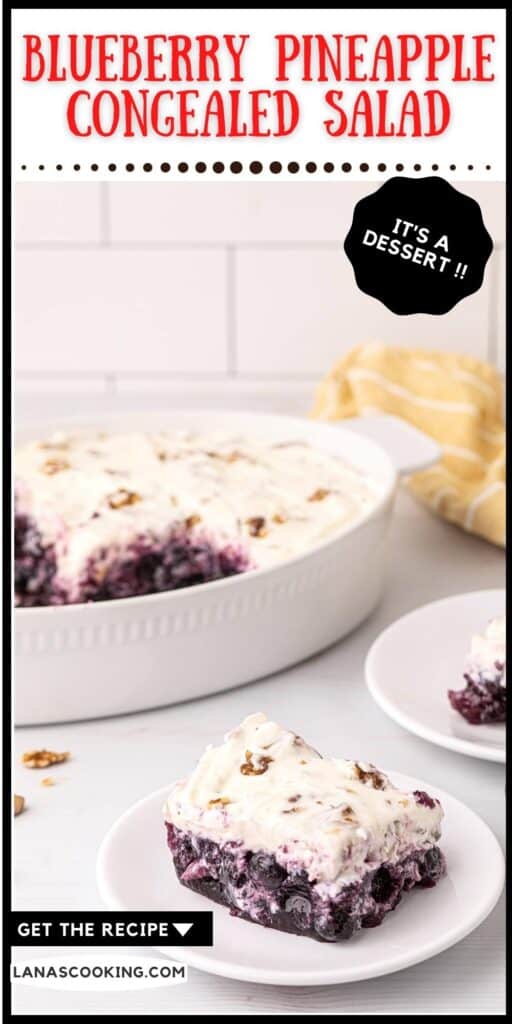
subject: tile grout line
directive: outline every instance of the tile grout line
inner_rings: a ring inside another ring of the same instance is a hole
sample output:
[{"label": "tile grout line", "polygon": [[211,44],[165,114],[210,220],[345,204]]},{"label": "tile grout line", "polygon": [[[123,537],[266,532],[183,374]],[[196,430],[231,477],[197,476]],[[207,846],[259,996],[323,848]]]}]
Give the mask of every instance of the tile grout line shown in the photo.
[{"label": "tile grout line", "polygon": [[[204,373],[192,371],[187,372],[159,371],[148,372],[116,370],[105,371],[101,370],[89,371],[80,371],[22,370],[17,373],[18,380],[26,382],[35,381],[69,381],[86,379],[93,380],[114,378],[118,380],[140,380],[145,382],[163,380],[173,383],[194,383],[198,384],[219,383],[226,383],[231,379],[228,374],[221,372]],[[304,382],[309,383],[317,379],[317,373],[278,373],[266,372],[257,373],[245,372],[236,374],[237,383],[243,384],[266,383],[270,381],[296,383]]]},{"label": "tile grout line", "polygon": [[109,183],[103,182],[100,185],[100,248],[106,248],[111,246],[111,228]]},{"label": "tile grout line", "polygon": [[236,276],[236,252],[234,246],[227,246],[226,251],[226,310],[227,332],[226,342],[227,346],[226,357],[227,355],[227,373],[228,377],[236,377],[238,364],[237,337],[236,296],[236,289],[237,285]]},{"label": "tile grout line", "polygon": [[185,240],[173,241],[112,241],[110,235],[110,225],[109,206],[105,204],[104,222],[102,226],[102,237],[99,242],[87,241],[28,241],[15,243],[15,248],[20,251],[87,251],[107,247],[113,251],[168,251],[191,250],[214,250],[237,249],[249,251],[263,251],[267,250],[278,251],[296,250],[341,251],[343,246],[340,241],[326,240],[265,240],[257,241],[209,240],[189,241]]},{"label": "tile grout line", "polygon": [[489,271],[489,292],[487,350],[487,361],[497,367],[498,355],[497,320],[498,281],[500,266],[500,262],[502,255],[500,248],[496,247],[494,251],[495,259],[491,261]]}]

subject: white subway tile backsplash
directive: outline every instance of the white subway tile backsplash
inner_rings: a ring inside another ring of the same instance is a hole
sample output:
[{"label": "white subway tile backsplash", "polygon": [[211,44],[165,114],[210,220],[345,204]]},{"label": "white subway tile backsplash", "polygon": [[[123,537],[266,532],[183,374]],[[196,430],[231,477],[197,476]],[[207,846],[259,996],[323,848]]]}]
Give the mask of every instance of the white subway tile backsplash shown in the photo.
[{"label": "white subway tile backsplash", "polygon": [[503,246],[497,253],[496,270],[495,308],[492,326],[494,335],[492,339],[495,350],[491,355],[495,357],[498,368],[505,373],[507,359],[506,344],[506,253]]},{"label": "white subway tile backsplash", "polygon": [[15,363],[18,371],[152,372],[223,373],[227,370],[226,258],[224,250],[169,252],[96,250],[52,251],[23,250],[17,252],[15,282]]},{"label": "white subway tile backsplash", "polygon": [[55,395],[72,396],[70,407],[72,411],[72,402],[77,395],[103,394],[108,392],[108,381],[106,375],[92,375],[83,373],[78,376],[74,375],[63,375],[28,373],[18,375],[16,387],[18,396],[22,395],[27,397],[27,404],[32,396],[36,405],[38,396],[50,393]]},{"label": "white subway tile backsplash", "polygon": [[338,184],[324,183],[310,186],[300,182],[253,183],[231,182],[185,183],[177,187],[157,183],[147,190],[143,184],[121,183],[111,190],[112,239],[122,241],[198,242],[224,241],[237,243],[329,240],[340,241],[348,229],[351,211],[361,192],[357,184]]},{"label": "white subway tile backsplash", "polygon": [[311,407],[315,390],[318,381],[316,377],[299,381],[291,380],[246,379],[234,378],[207,381],[196,378],[187,381],[181,380],[150,378],[141,381],[130,378],[119,378],[116,390],[116,402],[123,400],[127,402],[134,399],[148,407],[197,408],[226,409],[274,412],[292,415],[305,415]]},{"label": "white subway tile backsplash", "polygon": [[161,412],[163,423],[166,410],[198,408],[202,409],[273,412],[280,414],[305,416],[310,410],[317,381],[247,381],[220,379],[209,382],[199,380],[181,381],[158,378],[143,380],[140,387],[130,378],[119,380],[114,391],[110,392],[105,388],[87,392],[79,380],[66,379],[65,385],[61,378],[44,378],[45,386],[34,389],[34,382],[23,380],[17,389],[16,398],[17,421],[21,424],[28,420],[60,421],[76,415],[86,418],[93,412],[93,416],[115,413]]},{"label": "white subway tile backsplash", "polygon": [[17,185],[15,190],[14,217],[14,240],[19,243],[101,243],[103,235],[102,200],[102,185],[93,183],[22,183]]},{"label": "white subway tile backsplash", "polygon": [[481,182],[472,180],[465,182],[457,182],[455,186],[459,191],[472,197],[478,202],[481,208],[484,223],[491,236],[494,244],[498,245],[504,242],[506,235],[505,205],[506,199],[506,187],[504,182]]},{"label": "white subway tile backsplash", "polygon": [[487,283],[475,296],[471,296],[441,318],[424,315],[397,317],[379,302],[361,293],[355,283],[352,269],[343,251],[301,251],[291,249],[275,251],[242,251],[238,253],[236,269],[237,289],[236,319],[238,335],[238,368],[241,373],[323,373],[352,346],[373,338],[392,344],[461,351],[485,358],[487,342]]},{"label": "white subway tile backsplash", "polygon": [[[350,227],[354,207],[358,200],[378,188],[377,182],[300,182],[276,180],[272,182],[151,183],[117,183],[109,188],[111,235],[113,242],[233,242],[244,244],[271,242],[275,243],[328,241],[341,244]],[[501,184],[461,183],[460,190],[475,197],[481,204],[485,223],[496,241],[504,236],[503,191]]]},{"label": "white subway tile backsplash", "polygon": [[38,183],[17,185],[15,203],[16,260],[15,362],[26,395],[52,390],[51,374],[57,374],[57,391],[67,389],[69,374],[80,380],[79,390],[136,396],[137,391],[171,394],[174,386],[167,377],[182,375],[184,394],[197,384],[199,400],[208,392],[207,380],[227,382],[228,394],[243,401],[247,379],[267,381],[273,408],[285,380],[308,386],[352,346],[373,337],[394,344],[467,352],[505,364],[504,186],[499,183],[463,182],[456,186],[479,201],[486,224],[496,244],[482,289],[442,317],[397,317],[358,289],[342,246],[358,199],[379,187],[376,181],[295,182],[276,178],[276,182],[186,182]]}]

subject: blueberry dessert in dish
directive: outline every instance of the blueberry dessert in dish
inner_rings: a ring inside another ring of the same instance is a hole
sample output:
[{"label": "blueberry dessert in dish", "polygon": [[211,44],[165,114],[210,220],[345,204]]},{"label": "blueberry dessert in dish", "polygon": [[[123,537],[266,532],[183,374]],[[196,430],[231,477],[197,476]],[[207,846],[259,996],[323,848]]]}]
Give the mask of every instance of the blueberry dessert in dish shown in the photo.
[{"label": "blueberry dessert in dish", "polygon": [[349,939],[358,929],[379,926],[387,913],[395,909],[404,893],[416,886],[432,888],[445,872],[445,861],[438,844],[443,813],[438,800],[421,791],[402,793],[372,764],[323,757],[300,737],[270,721],[262,714],[253,714],[227,735],[223,746],[207,749],[190,777],[174,786],[164,808],[168,844],[180,883],[229,908],[231,914],[279,930],[331,942]]},{"label": "blueberry dessert in dish", "polygon": [[378,487],[348,462],[294,439],[277,442],[179,431],[158,433],[57,435],[23,445],[16,453],[15,524],[15,599],[20,606],[66,604],[152,594],[215,580],[254,569],[272,566],[316,546],[378,504]]},{"label": "blueberry dessert in dish", "polygon": [[466,660],[464,675],[466,685],[463,689],[447,691],[452,708],[462,715],[466,721],[473,725],[493,723],[502,723],[506,721],[506,624],[505,617],[498,617],[490,621],[483,635],[475,635],[472,639],[471,648]]}]

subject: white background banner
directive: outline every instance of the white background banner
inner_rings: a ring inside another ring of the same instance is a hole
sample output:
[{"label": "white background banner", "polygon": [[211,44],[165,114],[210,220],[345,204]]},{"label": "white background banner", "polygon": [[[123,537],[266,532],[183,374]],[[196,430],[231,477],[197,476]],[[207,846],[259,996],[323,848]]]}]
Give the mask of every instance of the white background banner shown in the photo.
[{"label": "white background banner", "polygon": [[143,179],[165,177],[195,179],[321,177],[379,178],[383,172],[411,174],[439,173],[445,178],[499,180],[505,177],[505,9],[327,9],[285,10],[281,9],[15,10],[13,19],[14,173],[17,180]]}]

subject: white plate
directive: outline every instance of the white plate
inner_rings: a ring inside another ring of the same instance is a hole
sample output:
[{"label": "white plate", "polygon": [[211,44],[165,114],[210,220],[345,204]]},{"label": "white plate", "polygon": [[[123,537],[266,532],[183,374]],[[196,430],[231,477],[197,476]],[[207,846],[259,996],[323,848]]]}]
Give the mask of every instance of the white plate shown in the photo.
[{"label": "white plate", "polygon": [[492,832],[473,812],[446,793],[420,781],[391,772],[391,780],[405,791],[426,790],[439,797],[446,813],[441,845],[448,862],[448,874],[434,889],[411,891],[379,928],[363,930],[346,943],[330,944],[271,930],[230,916],[228,911],[178,884],[165,837],[162,808],[170,787],[166,787],[134,805],[114,824],[101,845],[97,868],[98,885],[104,902],[110,909],[128,911],[184,911],[212,909],[214,913],[214,947],[158,947],[161,953],[204,971],[243,981],[280,985],[323,985],[361,980],[397,971],[438,954],[465,937],[485,919],[496,903],[503,887],[504,863],[502,852]]},{"label": "white plate", "polygon": [[376,640],[367,656],[365,669],[368,687],[376,702],[396,722],[411,732],[438,745],[478,758],[505,763],[505,724],[471,725],[452,709],[447,696],[447,690],[464,688],[463,667],[473,633],[481,633],[489,619],[505,614],[505,591],[497,589],[462,594],[428,604],[406,615],[387,628]]}]

